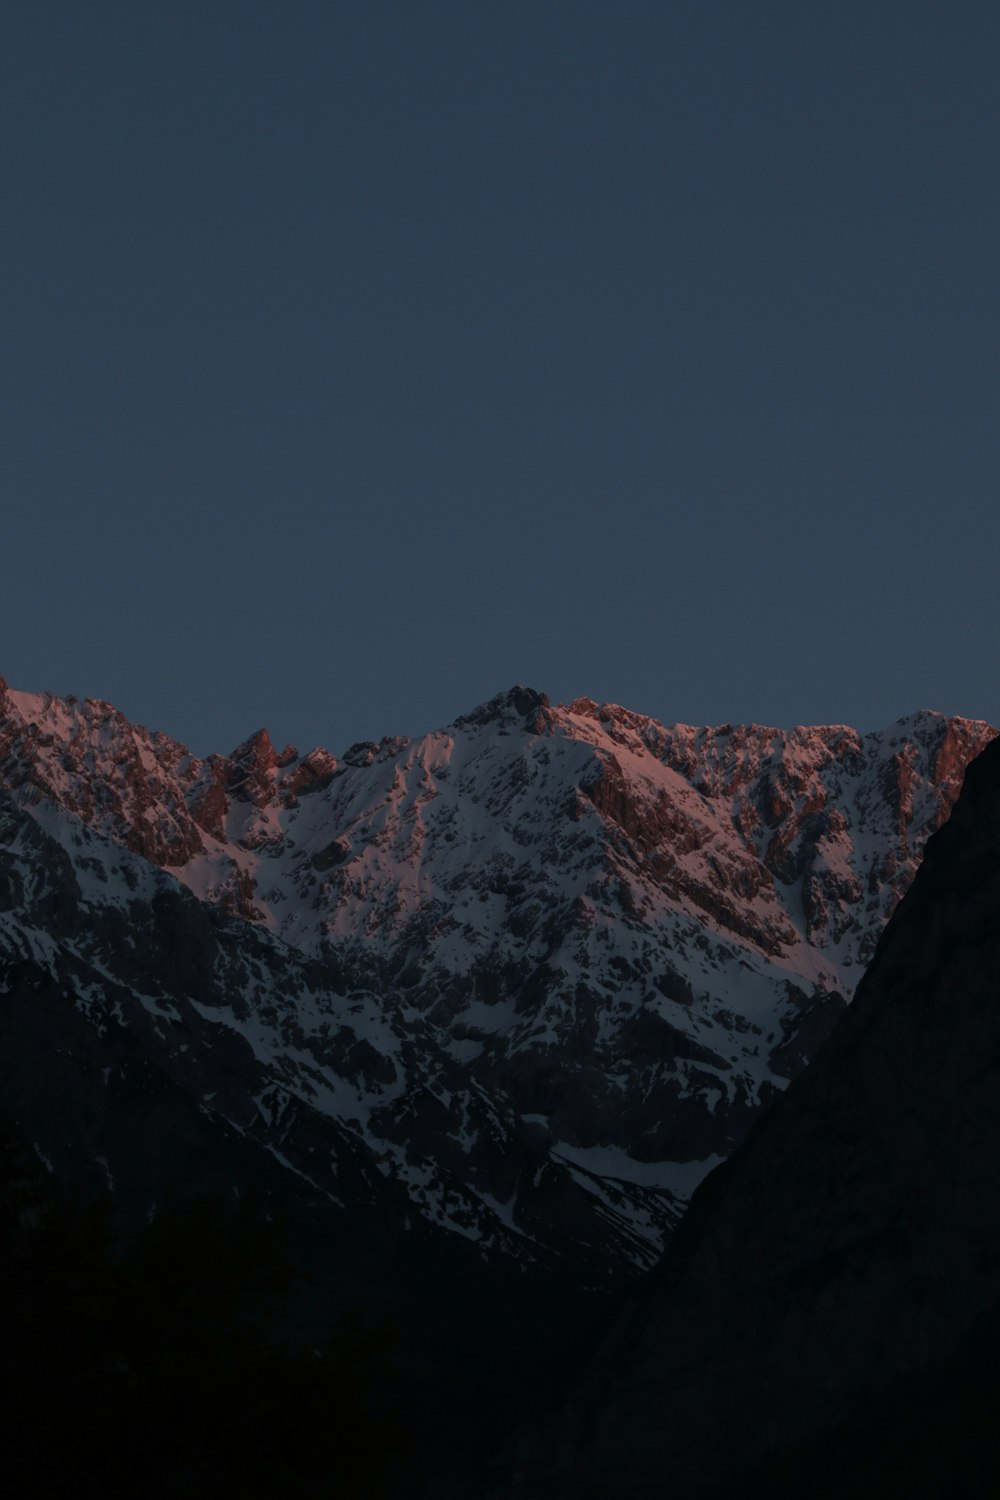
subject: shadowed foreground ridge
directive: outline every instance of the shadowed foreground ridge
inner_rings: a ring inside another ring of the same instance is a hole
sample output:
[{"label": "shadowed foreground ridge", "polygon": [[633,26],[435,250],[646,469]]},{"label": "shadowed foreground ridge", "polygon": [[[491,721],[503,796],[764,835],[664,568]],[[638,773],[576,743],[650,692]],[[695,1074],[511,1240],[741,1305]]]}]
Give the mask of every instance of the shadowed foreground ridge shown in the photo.
[{"label": "shadowed foreground ridge", "polygon": [[853,1005],[814,1064],[755,1127],[744,1146],[702,1186],[668,1254],[617,1322],[543,1443],[525,1442],[513,1491],[534,1494],[540,1469],[546,1494],[641,1496],[693,1493],[851,1418],[902,1379],[922,1376],[973,1336],[1000,1298],[1000,1201],[995,1174],[1000,1148],[1000,744],[991,744],[971,766],[950,822],[930,841],[918,876],[887,929]]}]

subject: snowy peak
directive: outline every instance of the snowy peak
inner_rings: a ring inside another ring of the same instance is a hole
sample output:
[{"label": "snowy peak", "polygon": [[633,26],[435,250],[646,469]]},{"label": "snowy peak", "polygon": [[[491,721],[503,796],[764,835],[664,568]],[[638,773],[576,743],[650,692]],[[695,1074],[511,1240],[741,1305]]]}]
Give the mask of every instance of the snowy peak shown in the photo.
[{"label": "snowy peak", "polygon": [[[415,744],[400,737],[351,745],[340,763],[322,748],[301,757],[291,745],[279,753],[263,728],[230,754],[200,760],[168,736],[131,724],[108,704],[4,692],[0,702],[0,761],[4,783],[30,801],[44,797],[161,866],[175,868],[202,895],[205,862],[233,861],[256,890],[259,871],[244,855],[266,848],[269,861],[302,844],[317,853],[338,841],[372,874],[374,864],[389,884],[410,883],[405,870],[451,864],[447,849],[462,838],[462,855],[507,863],[506,849],[555,841],[556,853],[596,839],[604,862],[627,875],[633,899],[646,908],[653,894],[694,905],[769,954],[800,939],[827,948],[844,938],[852,909],[886,882],[898,901],[926,838],[947,814],[969,761],[995,733],[987,724],[922,712],[869,736],[840,725],[782,731],[759,726],[669,727],[620,707],[582,699],[558,708],[533,689],[516,686]],[[804,910],[792,910],[782,888],[797,887]],[[398,860],[371,858],[372,846],[397,849]],[[255,914],[267,920],[268,900],[256,895]],[[289,862],[283,880],[303,871],[298,859]],[[513,727],[523,738],[504,748]]]},{"label": "snowy peak", "polygon": [[510,689],[495,696],[455,721],[453,728],[485,727],[489,725],[511,727],[521,724],[532,732],[542,732],[536,726],[546,722],[538,716],[549,707],[549,700],[547,696],[523,685],[516,685]]},{"label": "snowy peak", "polygon": [[[619,881],[614,904],[647,923],[666,908],[691,916],[771,957],[805,946],[838,953],[828,986],[850,990],[849,969],[868,958],[876,933],[912,877],[924,841],[949,813],[968,762],[996,732],[987,724],[922,712],[867,737],[841,725],[781,731],[759,726],[666,726],[622,707],[581,698],[562,708],[523,685],[498,694],[441,732],[412,743],[403,737],[356,743],[338,761],[324,749],[278,751],[263,728],[227,755],[198,760],[179,742],[131,724],[108,703],[13,693],[5,685],[0,702],[0,778],[28,804],[44,798],[160,866],[175,869],[197,894],[274,927],[296,945],[315,949],[331,931],[399,931],[421,905],[449,906],[474,867],[516,868],[521,850],[551,888],[554,871],[578,915],[596,895],[569,872],[584,865]],[[318,883],[312,876],[337,864],[340,873]]]}]

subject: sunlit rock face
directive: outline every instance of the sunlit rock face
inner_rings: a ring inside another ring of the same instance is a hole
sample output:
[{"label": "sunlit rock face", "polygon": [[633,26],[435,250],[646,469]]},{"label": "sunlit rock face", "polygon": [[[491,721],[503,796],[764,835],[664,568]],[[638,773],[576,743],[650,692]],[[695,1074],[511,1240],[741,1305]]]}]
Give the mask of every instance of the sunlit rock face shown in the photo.
[{"label": "sunlit rock face", "polygon": [[[1000,1146],[1000,744],[994,744],[972,766],[950,821],[928,844],[924,863],[886,930],[851,1008],[817,1059],[758,1122],[745,1143],[703,1186],[660,1265],[628,1307],[543,1442],[526,1441],[510,1493],[639,1497],[686,1495],[699,1485],[722,1485],[711,1494],[745,1493],[726,1476],[842,1421],[900,1378],[930,1369],[964,1342],[1000,1300],[1000,1205],[996,1167]],[[937,742],[935,765],[952,753],[956,732],[949,726]],[[898,744],[888,764],[920,764]],[[895,819],[906,799],[898,798],[885,811]],[[916,771],[906,796],[918,797]]]},{"label": "sunlit rock face", "polygon": [[[560,708],[526,687],[500,694],[438,733],[355,744],[338,758],[324,750],[278,752],[263,729],[229,755],[199,759],[167,735],[131,724],[109,704],[18,693],[0,687],[0,778],[12,810],[46,836],[45,855],[9,854],[11,882],[60,855],[69,871],[55,909],[11,906],[0,934],[11,956],[33,931],[32,961],[51,973],[89,963],[87,1025],[113,1012],[112,988],[140,986],[127,938],[149,929],[148,907],[169,891],[185,912],[209,908],[224,925],[196,944],[186,915],[170,972],[184,966],[184,1005],[151,964],[142,969],[142,1008],[163,1006],[143,1045],[175,1048],[180,1088],[218,1098],[200,1005],[253,1067],[222,1113],[235,1129],[254,1132],[294,1171],[336,1197],[347,1150],[410,1214],[493,1255],[567,1267],[596,1284],[652,1264],[700,1178],[738,1144],[761,1105],[779,1094],[827,1036],[918,864],[925,841],[947,816],[970,758],[996,734],[989,725],[922,712],[875,735],[834,728],[674,727],[586,698]],[[312,1147],[328,1128],[338,1139],[322,1172],[302,1154],[304,1117]],[[104,923],[107,910],[127,913],[125,926]]]}]

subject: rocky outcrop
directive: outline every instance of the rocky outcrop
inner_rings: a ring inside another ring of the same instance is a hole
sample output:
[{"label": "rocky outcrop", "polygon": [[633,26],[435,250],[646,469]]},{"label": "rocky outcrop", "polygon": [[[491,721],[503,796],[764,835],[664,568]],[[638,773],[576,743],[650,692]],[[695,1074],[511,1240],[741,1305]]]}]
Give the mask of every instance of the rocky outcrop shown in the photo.
[{"label": "rocky outcrop", "polygon": [[336,771],[337,763],[336,758],[321,748],[316,748],[301,758],[284,762],[284,766],[291,767],[290,774],[282,780],[284,806],[289,807],[295,806],[299,797],[322,791],[329,785]]},{"label": "rocky outcrop", "polygon": [[260,809],[272,801],[275,789],[275,773],[278,763],[278,755],[265,728],[261,728],[232,752],[226,764],[226,789],[232,797],[240,801],[251,802]]}]

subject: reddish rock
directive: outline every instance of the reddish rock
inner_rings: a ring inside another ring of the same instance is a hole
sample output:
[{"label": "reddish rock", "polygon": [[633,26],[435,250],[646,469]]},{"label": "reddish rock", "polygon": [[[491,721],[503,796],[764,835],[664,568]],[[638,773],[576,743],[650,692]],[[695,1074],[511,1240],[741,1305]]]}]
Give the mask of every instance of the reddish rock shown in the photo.
[{"label": "reddish rock", "polygon": [[303,757],[292,773],[281,783],[286,805],[292,805],[297,798],[323,790],[333,779],[337,766],[336,758],[323,748],[316,748]]}]

